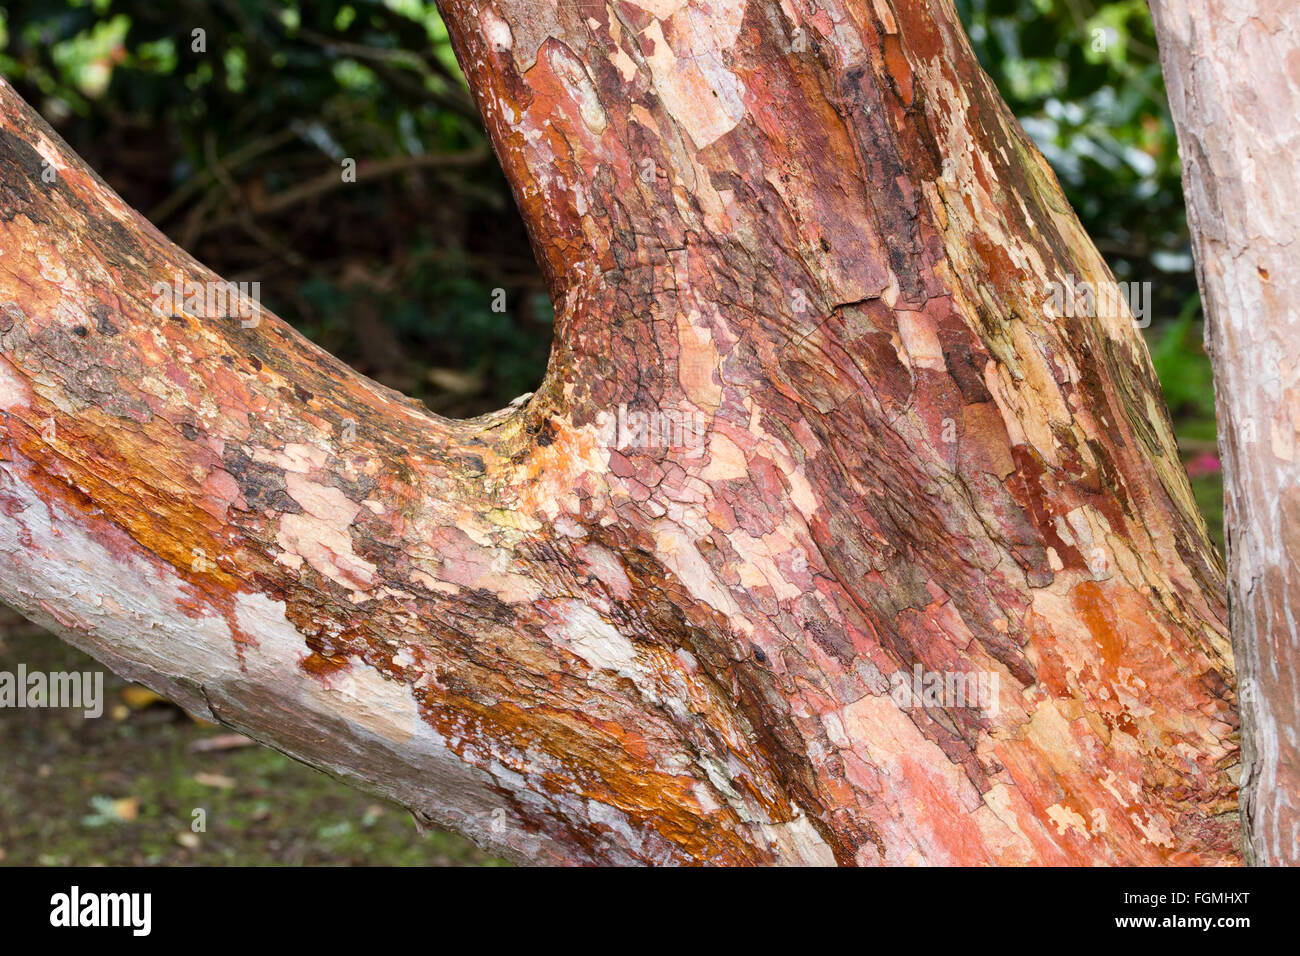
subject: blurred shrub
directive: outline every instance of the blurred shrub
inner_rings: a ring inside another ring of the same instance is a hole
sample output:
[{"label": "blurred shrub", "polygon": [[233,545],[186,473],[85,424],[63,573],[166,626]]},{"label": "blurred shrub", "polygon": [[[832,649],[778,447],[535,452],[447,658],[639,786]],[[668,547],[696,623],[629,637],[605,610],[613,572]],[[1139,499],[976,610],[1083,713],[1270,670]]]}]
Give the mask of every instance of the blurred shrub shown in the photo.
[{"label": "blurred shrub", "polygon": [[[110,0],[19,1],[0,11],[0,70],[121,194],[199,259],[227,278],[259,280],[266,305],[367,374],[414,395],[445,415],[470,415],[502,404],[541,381],[551,338],[551,315],[524,231],[453,56],[446,30],[432,3],[269,0],[217,3]],[[343,160],[356,160],[356,183],[343,182]]]}]

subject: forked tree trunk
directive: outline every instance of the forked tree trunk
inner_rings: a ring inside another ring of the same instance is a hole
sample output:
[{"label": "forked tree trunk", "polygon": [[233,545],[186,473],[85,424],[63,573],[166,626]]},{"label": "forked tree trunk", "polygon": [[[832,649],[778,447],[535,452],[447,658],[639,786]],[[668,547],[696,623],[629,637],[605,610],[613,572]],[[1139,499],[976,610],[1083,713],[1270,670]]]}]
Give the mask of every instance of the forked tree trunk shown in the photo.
[{"label": "forked tree trunk", "polygon": [[[444,421],[355,374],[268,315],[259,323],[151,311],[153,283],[215,278],[127,208],[5,87],[0,282],[5,426],[0,595],[32,618],[184,705],[395,800],[513,857],[543,861],[722,863],[1221,863],[1237,861],[1236,726],[1221,570],[1189,491],[1147,353],[1128,313],[1061,319],[1046,304],[1054,287],[1113,281],[1042,161],[976,64],[950,4],[726,1],[448,3],[442,10],[557,302],[556,342],[545,381],[527,403],[472,421]],[[979,675],[979,702],[895,692],[915,675]]]},{"label": "forked tree trunk", "polygon": [[1292,0],[1224,0],[1208,6],[1183,0],[1159,0],[1152,5],[1183,164],[1183,178],[1207,323],[1206,336],[1214,367],[1221,454],[1225,477],[1225,515],[1231,624],[1241,685],[1243,736],[1241,803],[1250,854],[1256,862],[1272,865],[1300,865],[1300,623],[1295,616],[1300,604],[1300,158],[1300,6]]}]

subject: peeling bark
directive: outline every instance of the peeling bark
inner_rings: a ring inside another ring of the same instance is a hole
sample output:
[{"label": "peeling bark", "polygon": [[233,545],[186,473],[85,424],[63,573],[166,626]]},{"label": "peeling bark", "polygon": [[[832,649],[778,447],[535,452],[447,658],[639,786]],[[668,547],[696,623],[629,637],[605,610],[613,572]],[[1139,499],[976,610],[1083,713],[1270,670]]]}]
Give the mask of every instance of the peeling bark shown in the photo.
[{"label": "peeling bark", "polygon": [[1300,305],[1300,272],[1296,271],[1300,236],[1300,121],[1300,7],[1289,0],[1225,0],[1209,8],[1177,0],[1152,2],[1171,108],[1179,139],[1188,212],[1206,318],[1206,340],[1213,364],[1225,488],[1225,517],[1231,625],[1242,690],[1243,763],[1240,800],[1249,856],[1266,865],[1300,865],[1300,627],[1293,610],[1300,606]]},{"label": "peeling bark", "polygon": [[[1148,356],[1129,314],[1063,319],[1044,305],[1051,282],[1114,282],[1046,167],[976,63],[950,4],[648,0],[615,4],[446,1],[443,14],[557,303],[556,340],[545,381],[527,403],[472,421],[444,421],[349,370],[267,314],[256,324],[150,311],[152,283],[216,278],[127,208],[4,86],[0,141],[0,405],[3,409],[0,596],[33,619],[187,707],[378,792],[514,858],[564,863],[1237,863],[1235,699],[1220,567],[1190,493]],[[981,674],[997,693],[978,707],[898,698],[898,680],[916,674]],[[42,157],[59,169],[56,184],[41,183]]]}]

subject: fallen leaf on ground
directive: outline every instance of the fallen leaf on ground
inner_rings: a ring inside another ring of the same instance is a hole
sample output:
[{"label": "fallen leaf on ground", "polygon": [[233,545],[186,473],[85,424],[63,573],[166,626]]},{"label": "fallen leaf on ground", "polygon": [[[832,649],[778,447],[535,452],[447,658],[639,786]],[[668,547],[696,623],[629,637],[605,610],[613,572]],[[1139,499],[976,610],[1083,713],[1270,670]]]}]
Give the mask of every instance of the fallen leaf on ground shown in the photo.
[{"label": "fallen leaf on ground", "polygon": [[167,703],[166,699],[149,689],[138,685],[132,685],[122,689],[120,693],[124,702],[133,710],[141,710],[155,703]]},{"label": "fallen leaf on ground", "polygon": [[241,734],[231,733],[198,739],[192,742],[185,748],[191,753],[224,751],[254,745],[255,741]]},{"label": "fallen leaf on ground", "polygon": [[232,789],[237,785],[237,781],[233,778],[224,775],[204,772],[198,772],[193,775],[193,780],[201,785],[224,789]]}]

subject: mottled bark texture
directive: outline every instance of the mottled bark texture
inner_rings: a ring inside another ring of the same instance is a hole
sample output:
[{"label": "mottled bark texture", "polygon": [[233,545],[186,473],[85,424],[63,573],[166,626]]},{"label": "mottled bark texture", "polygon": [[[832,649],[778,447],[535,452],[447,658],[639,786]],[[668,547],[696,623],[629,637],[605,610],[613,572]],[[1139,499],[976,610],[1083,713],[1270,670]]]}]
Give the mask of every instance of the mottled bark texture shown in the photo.
[{"label": "mottled bark texture", "polygon": [[1206,342],[1213,362],[1225,488],[1225,512],[1230,618],[1240,682],[1243,737],[1241,804],[1248,853],[1255,862],[1272,865],[1300,865],[1300,625],[1295,614],[1300,605],[1300,158],[1300,5],[1294,0],[1225,0],[1209,5],[1181,0],[1152,2],[1171,108],[1178,132],[1188,213],[1206,319]]},{"label": "mottled bark texture", "polygon": [[[560,862],[940,864],[1237,863],[1235,698],[1220,567],[1194,505],[1147,354],[1128,314],[1062,320],[1044,304],[1052,282],[1113,282],[1042,161],[977,65],[948,3],[744,0],[446,3],[443,13],[557,303],[556,341],[546,379],[527,403],[472,421],[444,421],[353,373],[268,315],[258,324],[150,311],[152,282],[213,277],[122,204],[5,88],[0,243],[4,441],[0,595],[34,619],[190,708],[387,795],[516,858]],[[890,694],[900,675],[978,675],[997,692],[981,703]]]}]

